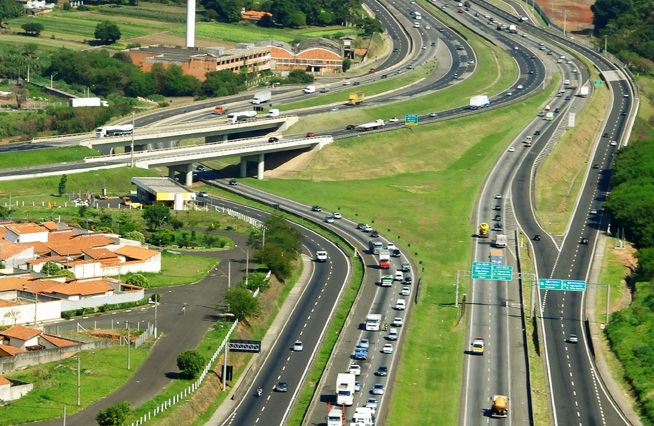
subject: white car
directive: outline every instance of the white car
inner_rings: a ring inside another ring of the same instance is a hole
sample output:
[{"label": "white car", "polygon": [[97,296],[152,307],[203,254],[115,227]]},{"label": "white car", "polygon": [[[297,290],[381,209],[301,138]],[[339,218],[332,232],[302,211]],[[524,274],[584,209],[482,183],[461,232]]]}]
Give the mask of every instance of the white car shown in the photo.
[{"label": "white car", "polygon": [[386,249],[389,250],[394,250],[396,248],[394,244],[394,243],[389,242],[388,244],[387,242]]},{"label": "white car", "polygon": [[428,24],[427,26],[426,24],[425,29],[430,30],[431,28]]},{"label": "white car", "polygon": [[364,338],[363,338],[359,340],[358,346],[364,348],[369,348],[370,344],[369,340]]},{"label": "white car", "polygon": [[328,216],[325,218],[325,222],[328,223],[333,223],[334,221],[334,220],[333,216]]},{"label": "white car", "polygon": [[391,325],[395,327],[401,327],[403,324],[403,319],[400,317],[395,317],[392,322]]},{"label": "white car", "polygon": [[382,353],[387,354],[392,354],[393,352],[393,348],[392,344],[388,343],[386,345],[385,343],[382,349]]},{"label": "white car", "polygon": [[614,141],[611,141],[610,145],[613,146],[617,146],[617,141],[613,140]]},{"label": "white car", "polygon": [[363,232],[370,232],[374,229],[371,226],[366,224],[363,228]]},{"label": "white car", "polygon": [[402,281],[404,277],[403,274],[404,273],[400,270],[398,270],[395,272],[394,279],[396,281]]},{"label": "white car", "polygon": [[391,118],[388,121],[392,123],[400,121],[399,120],[399,119],[395,117]]},{"label": "white car", "polygon": [[346,86],[353,84],[349,81],[344,81],[343,84],[345,86]]},{"label": "white car", "polygon": [[340,109],[337,107],[333,107],[332,106],[331,111],[337,111]]},{"label": "white car", "polygon": [[358,376],[361,374],[361,368],[360,366],[356,364],[352,364],[349,368],[348,373]]},{"label": "white car", "polygon": [[507,96],[512,96],[512,92],[507,92]]},{"label": "white car", "polygon": [[403,299],[398,299],[396,303],[395,308],[397,310],[405,310],[406,306],[406,301]]},{"label": "white car", "polygon": [[517,88],[518,90],[522,90],[523,89],[523,85],[518,85]]},{"label": "white car", "polygon": [[298,340],[294,343],[293,350],[294,352],[298,352],[303,351],[303,343],[299,340]]},{"label": "white car", "polygon": [[384,388],[383,384],[379,383],[375,383],[371,391],[372,394],[375,395],[383,395],[384,393]]},{"label": "white car", "polygon": [[502,194],[500,193],[496,193],[494,197],[496,199],[502,199]]},{"label": "white car", "polygon": [[372,397],[368,399],[365,407],[368,408],[372,409],[374,412],[378,407],[378,402],[376,398]]},{"label": "white car", "polygon": [[411,292],[410,288],[408,287],[403,287],[400,293],[400,295],[405,296],[409,296]]},{"label": "white car", "polygon": [[564,84],[566,85],[570,84],[570,80],[566,79],[565,81],[564,79]]},{"label": "white car", "polygon": [[342,219],[342,215],[340,213],[336,212],[332,214],[333,218],[336,219]]},{"label": "white car", "polygon": [[515,152],[515,147],[512,146],[508,148],[508,152]]}]

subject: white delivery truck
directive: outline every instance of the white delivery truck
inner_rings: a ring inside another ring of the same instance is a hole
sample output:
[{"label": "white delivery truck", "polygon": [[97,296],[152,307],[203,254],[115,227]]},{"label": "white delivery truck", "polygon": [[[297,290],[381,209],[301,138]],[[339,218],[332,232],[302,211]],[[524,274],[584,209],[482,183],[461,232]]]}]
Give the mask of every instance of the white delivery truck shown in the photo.
[{"label": "white delivery truck", "polygon": [[365,327],[366,331],[379,331],[380,329],[382,319],[382,315],[380,314],[369,314],[366,316],[366,320]]},{"label": "white delivery truck", "polygon": [[375,418],[373,408],[367,407],[357,407],[353,416],[352,420],[353,420],[350,426],[375,426]]},{"label": "white delivery truck", "polygon": [[272,97],[272,92],[270,91],[267,91],[263,92],[259,92],[255,93],[252,102],[252,104],[258,105],[270,101]]},{"label": "white delivery truck", "polygon": [[507,235],[498,234],[496,238],[496,247],[501,248],[503,248],[507,246]]},{"label": "white delivery truck", "polygon": [[278,117],[280,114],[280,110],[278,109],[270,109],[268,112],[268,117]]},{"label": "white delivery truck", "polygon": [[356,375],[349,373],[339,373],[337,377],[336,387],[336,391],[337,405],[343,405],[350,406],[353,404],[353,400],[355,392],[355,387]]},{"label": "white delivery truck", "polygon": [[242,111],[238,112],[230,113],[227,118],[227,123],[232,124],[237,123],[241,121],[248,121],[256,119],[257,114],[256,111]]},{"label": "white delivery truck", "polygon": [[101,106],[104,107],[108,107],[109,105],[107,101],[102,101],[100,98],[94,97],[92,98],[73,98],[69,99],[68,103],[70,107],[97,107]]},{"label": "white delivery truck", "polygon": [[587,97],[589,93],[589,87],[584,85],[580,88],[580,92],[579,93],[580,97]]},{"label": "white delivery truck", "polygon": [[488,96],[484,95],[478,95],[480,96],[475,96],[471,98],[470,99],[470,109],[475,110],[481,108],[485,108],[490,106],[490,104]]},{"label": "white delivery truck", "polygon": [[312,85],[308,85],[310,86],[306,86],[303,91],[304,91],[305,94],[308,94],[315,93],[316,89],[316,87]]}]

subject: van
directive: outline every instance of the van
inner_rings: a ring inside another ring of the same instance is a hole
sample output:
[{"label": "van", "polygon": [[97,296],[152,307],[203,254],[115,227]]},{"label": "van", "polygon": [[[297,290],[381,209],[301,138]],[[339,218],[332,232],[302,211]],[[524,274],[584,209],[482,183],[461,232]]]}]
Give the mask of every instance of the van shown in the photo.
[{"label": "van", "polygon": [[268,112],[268,117],[277,117],[281,114],[280,113],[279,109],[270,109]]},{"label": "van", "polygon": [[315,93],[316,89],[316,87],[312,85],[308,86],[306,86],[303,91],[304,91],[305,94],[308,94]]}]

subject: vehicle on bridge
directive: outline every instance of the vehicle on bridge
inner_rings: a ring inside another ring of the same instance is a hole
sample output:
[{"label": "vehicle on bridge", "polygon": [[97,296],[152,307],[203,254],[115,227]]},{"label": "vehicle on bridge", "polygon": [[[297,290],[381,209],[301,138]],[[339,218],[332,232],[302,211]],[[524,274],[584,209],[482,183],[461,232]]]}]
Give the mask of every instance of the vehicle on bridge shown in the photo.
[{"label": "vehicle on bridge", "polygon": [[230,124],[235,124],[242,121],[248,121],[255,120],[257,116],[256,111],[240,111],[242,112],[237,112],[229,114],[226,121]]},{"label": "vehicle on bridge", "polygon": [[133,125],[130,124],[126,125],[120,125],[108,126],[100,127],[96,129],[96,138],[123,136],[131,135],[133,131]]}]

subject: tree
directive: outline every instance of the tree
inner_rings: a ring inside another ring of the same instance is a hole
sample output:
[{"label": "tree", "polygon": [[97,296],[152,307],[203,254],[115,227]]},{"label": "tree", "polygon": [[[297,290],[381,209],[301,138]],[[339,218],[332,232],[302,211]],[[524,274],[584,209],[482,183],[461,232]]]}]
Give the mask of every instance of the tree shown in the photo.
[{"label": "tree", "polygon": [[30,22],[32,23],[27,23],[22,25],[21,27],[25,32],[27,35],[34,36],[38,37],[43,30],[44,30],[44,26],[40,23],[36,22]]},{"label": "tree", "polygon": [[143,233],[134,230],[123,234],[124,238],[140,242],[142,245],[145,241],[145,238],[143,234]]},{"label": "tree", "polygon": [[149,288],[149,281],[144,275],[140,274],[133,274],[126,279],[125,283],[134,285],[139,286],[145,288]]},{"label": "tree", "polygon": [[127,401],[123,401],[107,408],[107,409],[99,411],[96,417],[96,421],[102,426],[109,426],[122,425],[126,421],[127,417],[130,412],[130,406]]},{"label": "tree", "polygon": [[60,179],[60,181],[58,187],[58,193],[61,197],[62,196],[66,193],[67,175],[65,173]]},{"label": "tree", "polygon": [[142,215],[147,224],[149,230],[156,230],[160,228],[168,219],[170,215],[170,208],[162,204],[153,204],[144,208]]},{"label": "tree", "polygon": [[188,379],[192,379],[196,378],[203,369],[206,363],[202,356],[198,352],[194,350],[190,350],[181,353],[177,358],[177,365],[181,372],[183,377]]},{"label": "tree", "polygon": [[51,261],[47,261],[43,266],[40,272],[49,276],[52,275],[60,275],[61,271],[61,268],[55,263]]},{"label": "tree", "polygon": [[248,290],[243,288],[235,288],[226,291],[224,295],[225,303],[229,306],[229,310],[239,321],[243,321],[246,317],[254,316],[260,312],[260,305],[258,299],[253,297],[253,293]]},{"label": "tree", "polygon": [[374,33],[381,33],[384,29],[382,23],[378,19],[374,18],[367,17],[358,21],[357,25],[364,30],[364,36],[370,36]]},{"label": "tree", "polygon": [[4,21],[13,18],[19,17],[22,13],[24,9],[24,5],[13,0],[0,0],[0,21]]},{"label": "tree", "polygon": [[107,44],[112,44],[121,38],[121,32],[118,26],[108,21],[103,22],[98,24],[95,29],[94,36],[97,39],[102,41]]},{"label": "tree", "polygon": [[346,72],[351,68],[352,62],[349,58],[344,58],[342,62],[342,68],[343,72]]}]

